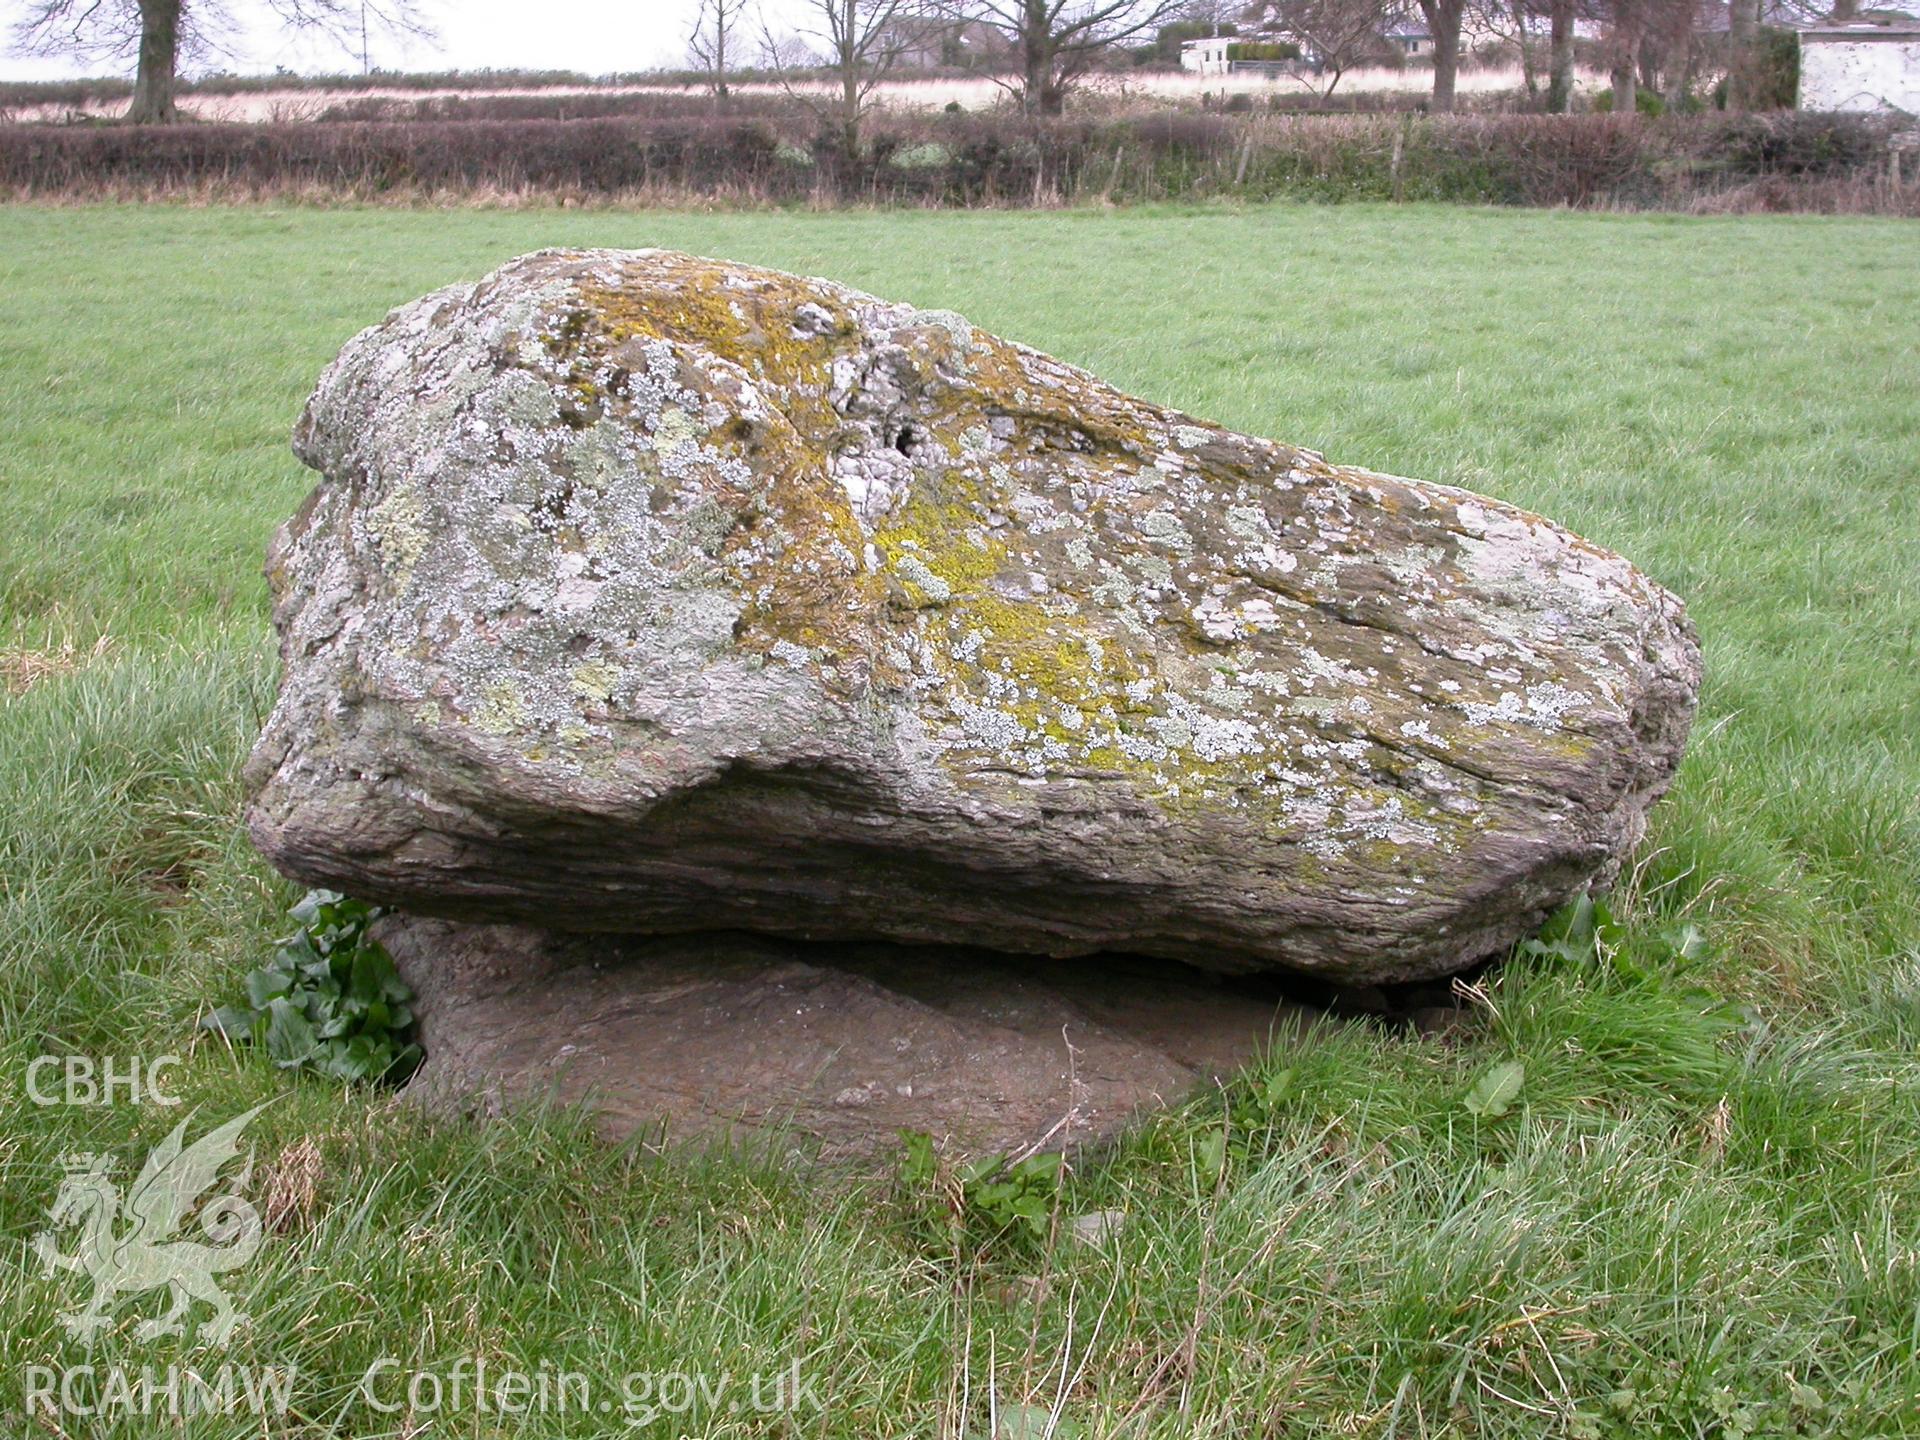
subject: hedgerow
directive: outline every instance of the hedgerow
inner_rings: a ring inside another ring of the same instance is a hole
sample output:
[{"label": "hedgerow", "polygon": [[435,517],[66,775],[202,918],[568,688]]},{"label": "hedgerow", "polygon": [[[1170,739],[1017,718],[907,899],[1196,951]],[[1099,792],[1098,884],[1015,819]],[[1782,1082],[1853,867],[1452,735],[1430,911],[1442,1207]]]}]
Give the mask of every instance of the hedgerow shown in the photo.
[{"label": "hedgerow", "polygon": [[1920,186],[1895,184],[1888,162],[1888,126],[1868,117],[1796,114],[1644,117],[1604,115],[1239,115],[1178,109],[1121,118],[1029,119],[1005,113],[876,114],[858,157],[816,132],[812,113],[790,106],[729,115],[678,107],[666,114],[175,125],[17,125],[0,127],[0,187],[19,197],[162,196],[172,192],[414,199],[481,193],[787,204],[1033,205],[1209,199],[1430,200],[1504,205],[1698,209],[1758,208],[1920,211]]}]

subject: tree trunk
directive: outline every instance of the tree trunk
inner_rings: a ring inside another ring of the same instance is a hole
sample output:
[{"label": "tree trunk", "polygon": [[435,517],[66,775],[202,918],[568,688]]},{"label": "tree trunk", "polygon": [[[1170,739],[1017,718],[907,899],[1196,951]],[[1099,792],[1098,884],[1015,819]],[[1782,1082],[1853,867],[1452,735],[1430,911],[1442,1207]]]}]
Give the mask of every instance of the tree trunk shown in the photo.
[{"label": "tree trunk", "polygon": [[1562,114],[1570,109],[1575,56],[1574,37],[1574,0],[1551,0],[1550,19],[1550,79],[1547,97],[1547,111]]},{"label": "tree trunk", "polygon": [[1525,0],[1513,0],[1510,10],[1516,27],[1517,45],[1523,76],[1523,84],[1530,100],[1538,94],[1538,82],[1535,55],[1529,23],[1529,7]]},{"label": "tree trunk", "polygon": [[1022,107],[1027,114],[1060,115],[1064,108],[1064,87],[1056,82],[1054,59],[1050,30],[1040,29],[1023,36],[1023,74]]},{"label": "tree trunk", "polygon": [[1613,113],[1621,115],[1634,115],[1637,110],[1637,86],[1635,69],[1631,59],[1616,57],[1611,71],[1611,95]]},{"label": "tree trunk", "polygon": [[840,112],[841,142],[846,159],[851,163],[857,163],[861,154],[861,129],[860,58],[850,39],[844,41],[839,63],[841,84]]},{"label": "tree trunk", "polygon": [[1430,32],[1433,45],[1434,83],[1430,109],[1438,114],[1454,110],[1462,13],[1462,0],[1419,0],[1419,7]]},{"label": "tree trunk", "polygon": [[127,119],[136,124],[168,124],[180,118],[175,98],[176,72],[181,0],[140,0],[141,33],[139,42],[136,80]]},{"label": "tree trunk", "polygon": [[1612,110],[1617,115],[1634,115],[1637,109],[1637,67],[1642,25],[1637,6],[1628,0],[1615,0],[1609,43],[1611,72]]},{"label": "tree trunk", "polygon": [[1729,17],[1729,48],[1727,84],[1727,105],[1730,110],[1745,110],[1751,108],[1751,83],[1758,28],[1759,0],[1730,0]]},{"label": "tree trunk", "polygon": [[1668,111],[1672,113],[1682,113],[1688,102],[1694,79],[1694,51],[1690,35],[1681,35],[1668,54],[1664,100]]}]

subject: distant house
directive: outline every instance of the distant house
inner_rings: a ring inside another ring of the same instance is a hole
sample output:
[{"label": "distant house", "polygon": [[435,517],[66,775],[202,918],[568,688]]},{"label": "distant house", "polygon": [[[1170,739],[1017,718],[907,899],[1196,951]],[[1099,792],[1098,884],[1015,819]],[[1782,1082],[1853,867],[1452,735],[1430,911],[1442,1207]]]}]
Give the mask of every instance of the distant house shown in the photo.
[{"label": "distant house", "polygon": [[1920,115],[1920,23],[1907,21],[1881,24],[1868,23],[1813,26],[1801,31],[1798,109],[1814,111]]},{"label": "distant house", "polygon": [[[1237,14],[1238,36],[1185,41],[1181,56],[1183,69],[1216,77],[1239,73],[1263,73],[1271,77],[1300,71],[1300,59],[1310,68],[1323,64],[1326,58],[1318,53],[1310,35],[1290,28],[1284,8],[1273,0],[1252,0]],[[1432,38],[1427,28],[1418,21],[1401,18],[1374,35],[1380,50],[1407,57],[1428,56],[1432,51]],[[1281,46],[1293,59],[1262,53]]]},{"label": "distant house", "polygon": [[1395,27],[1386,31],[1383,37],[1387,43],[1404,55],[1410,57],[1429,55],[1432,49],[1432,36],[1425,26],[1408,24]]},{"label": "distant house", "polygon": [[1228,57],[1228,50],[1233,41],[1232,37],[1208,37],[1184,42],[1181,49],[1181,65],[1184,70],[1195,72],[1203,76],[1224,76],[1230,72],[1231,62]]},{"label": "distant house", "polygon": [[1271,79],[1298,71],[1301,58],[1301,47],[1294,41],[1257,37],[1216,37],[1186,42],[1182,48],[1182,67],[1205,76],[1258,75]]}]

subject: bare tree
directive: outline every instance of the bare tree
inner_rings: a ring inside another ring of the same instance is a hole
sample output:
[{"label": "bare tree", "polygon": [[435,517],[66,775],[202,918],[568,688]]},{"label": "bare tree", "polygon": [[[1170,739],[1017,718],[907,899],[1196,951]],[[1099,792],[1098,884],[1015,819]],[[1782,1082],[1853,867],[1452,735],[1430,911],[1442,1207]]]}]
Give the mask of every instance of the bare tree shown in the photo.
[{"label": "bare tree", "polygon": [[[1222,34],[1224,28],[1235,24],[1246,7],[1245,0],[1181,0],[1166,23],[1185,22],[1207,25],[1215,35]],[[1230,29],[1223,32],[1232,33]]]},{"label": "bare tree", "polygon": [[1490,45],[1511,49],[1520,61],[1523,84],[1529,98],[1536,96],[1539,90],[1539,50],[1536,21],[1540,12],[1537,0],[1484,0],[1481,4],[1470,6],[1463,18],[1462,44],[1471,47]]},{"label": "bare tree", "polygon": [[1606,46],[1610,72],[1612,109],[1615,114],[1633,115],[1637,111],[1638,65],[1639,53],[1646,26],[1646,0],[1609,0]]},{"label": "bare tree", "polygon": [[1028,114],[1059,115],[1067,95],[1109,48],[1181,16],[1186,0],[933,0],[944,13],[985,26],[1004,39],[1020,67],[1010,86]]},{"label": "bare tree", "polygon": [[1729,0],[1728,109],[1753,110],[1758,100],[1759,61],[1762,20],[1765,8],[1761,0]]},{"label": "bare tree", "polygon": [[1565,113],[1570,109],[1574,77],[1576,0],[1549,0],[1549,80],[1546,107],[1550,113]]},{"label": "bare tree", "polygon": [[1704,19],[1702,0],[1656,0],[1642,53],[1657,63],[1662,98],[1667,109],[1677,111],[1685,102],[1692,89],[1702,58],[1702,33]]},{"label": "bare tree", "polygon": [[1534,0],[1511,0],[1501,12],[1511,18],[1514,43],[1521,63],[1524,87],[1530,100],[1539,95],[1539,72],[1536,22],[1538,14]]},{"label": "bare tree", "polygon": [[[1703,32],[1718,10],[1715,0],[1551,0],[1554,31],[1555,77],[1547,99],[1549,110],[1564,110],[1571,87],[1572,52],[1571,31],[1575,19],[1591,18],[1605,23],[1601,52],[1609,70],[1611,108],[1618,114],[1633,114],[1640,106],[1643,91],[1659,98],[1659,107],[1676,108],[1685,104],[1707,53]],[[1729,12],[1735,23],[1739,21],[1741,0],[1735,0]]]},{"label": "bare tree", "polygon": [[[762,19],[762,46],[790,94],[814,108],[833,127],[843,154],[851,160],[860,155],[862,126],[876,88],[894,72],[904,58],[929,42],[936,13],[926,0],[802,0],[797,35],[784,42],[776,40]],[[781,62],[783,55],[792,53],[792,39],[797,39],[807,52],[820,54],[833,86],[826,100],[793,84],[794,67]]]},{"label": "bare tree", "polygon": [[763,23],[758,45],[758,58],[761,66],[777,75],[788,76],[803,71],[818,68],[822,60],[802,36],[790,33],[777,35]]},{"label": "bare tree", "polygon": [[[135,86],[127,118],[134,123],[166,124],[178,120],[177,77],[181,61],[231,55],[230,40],[241,28],[220,0],[30,0],[12,35],[13,49],[25,55],[74,55],[92,61],[135,61]],[[284,30],[317,32],[366,61],[368,31],[404,38],[429,38],[433,32],[411,0],[265,0],[267,9]]]},{"label": "bare tree", "polygon": [[1429,31],[1433,47],[1434,82],[1430,107],[1435,112],[1450,112],[1454,109],[1461,34],[1465,0],[1417,0],[1417,5]]},{"label": "bare tree", "polygon": [[695,68],[704,74],[717,108],[724,109],[730,97],[728,78],[734,44],[744,8],[744,0],[701,0],[688,42],[688,55]]},{"label": "bare tree", "polygon": [[1779,103],[1792,104],[1791,96],[1779,95],[1774,88],[1782,77],[1769,73],[1767,30],[1774,25],[1795,28],[1806,22],[1842,23],[1857,19],[1863,10],[1859,0],[1727,0],[1728,42],[1724,65],[1728,109],[1749,110]]},{"label": "bare tree", "polygon": [[1321,82],[1315,88],[1323,100],[1332,96],[1345,72],[1362,63],[1379,57],[1385,45],[1381,34],[1392,18],[1391,0],[1276,0],[1266,8],[1266,19],[1273,29],[1298,43],[1317,68]]}]

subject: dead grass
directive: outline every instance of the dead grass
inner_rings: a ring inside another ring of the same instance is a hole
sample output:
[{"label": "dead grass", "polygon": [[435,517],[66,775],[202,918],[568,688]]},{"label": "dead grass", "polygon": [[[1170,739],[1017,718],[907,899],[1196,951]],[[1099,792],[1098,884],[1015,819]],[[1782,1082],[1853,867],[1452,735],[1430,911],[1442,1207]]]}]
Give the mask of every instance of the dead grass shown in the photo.
[{"label": "dead grass", "polygon": [[0,649],[0,689],[13,696],[21,695],[47,680],[74,673],[105,657],[114,645],[110,636],[102,635],[88,648],[80,649],[69,640],[50,648],[16,648]]},{"label": "dead grass", "polygon": [[320,1148],[311,1136],[304,1136],[285,1147],[264,1172],[260,1180],[261,1212],[266,1230],[277,1234],[296,1233],[310,1228],[315,1217],[324,1164]]},{"label": "dead grass", "polygon": [[1840,215],[1868,215],[1920,218],[1920,177],[1901,180],[1890,174],[1819,179],[1768,175],[1721,191],[1700,194],[1685,207],[1688,213],[1706,215],[1803,214]]},{"label": "dead grass", "polygon": [[[526,95],[696,95],[698,87],[663,83],[655,85],[521,87],[483,90],[443,89],[424,90],[370,85],[362,91],[326,88],[273,90],[235,94],[196,93],[180,96],[180,109],[197,120],[243,123],[281,123],[309,120],[350,99],[389,99],[400,102]],[[1301,81],[1260,75],[1202,76],[1186,71],[1125,71],[1095,78],[1086,88],[1087,102],[1103,109],[1124,101],[1199,103],[1204,95],[1290,96],[1311,93]],[[986,75],[901,80],[878,86],[875,100],[884,108],[905,111],[939,110],[953,103],[969,111],[993,108],[1006,102],[1008,91],[1002,80]],[[1432,89],[1432,71],[1426,67],[1367,67],[1341,76],[1340,90],[1387,93],[1422,93]],[[51,104],[16,107],[12,118],[29,122],[61,121],[70,117],[111,118],[124,114],[127,101],[116,99],[81,105]],[[1521,89],[1525,80],[1518,66],[1466,66],[1459,73],[1457,87],[1460,94],[1479,94]],[[790,92],[779,84],[746,82],[732,86],[742,96],[783,96]],[[1583,71],[1577,77],[1577,88],[1596,94],[1608,83],[1600,73]],[[800,93],[827,93],[831,87],[823,82],[802,82],[793,88]]]}]

